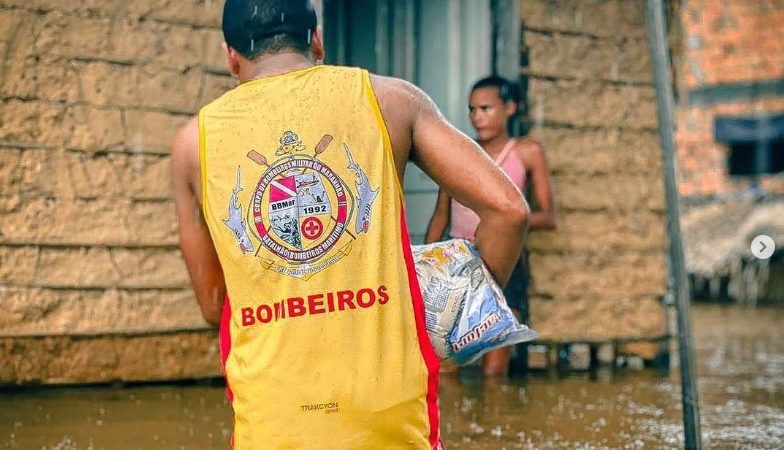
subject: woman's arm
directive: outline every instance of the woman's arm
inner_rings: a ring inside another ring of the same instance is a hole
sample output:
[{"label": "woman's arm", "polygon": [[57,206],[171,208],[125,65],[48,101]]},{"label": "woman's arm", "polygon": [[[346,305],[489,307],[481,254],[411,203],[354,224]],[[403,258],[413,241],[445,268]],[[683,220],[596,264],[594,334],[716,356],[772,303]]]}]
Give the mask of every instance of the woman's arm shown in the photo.
[{"label": "woman's arm", "polygon": [[542,146],[537,141],[529,139],[519,141],[518,146],[523,163],[530,178],[534,196],[538,207],[536,211],[532,211],[530,215],[530,229],[554,229],[558,226],[553,197],[553,192],[549,168]]},{"label": "woman's arm", "polygon": [[436,207],[428,226],[425,239],[425,243],[427,244],[440,241],[448,225],[451,205],[451,199],[447,193],[442,189],[439,190]]}]

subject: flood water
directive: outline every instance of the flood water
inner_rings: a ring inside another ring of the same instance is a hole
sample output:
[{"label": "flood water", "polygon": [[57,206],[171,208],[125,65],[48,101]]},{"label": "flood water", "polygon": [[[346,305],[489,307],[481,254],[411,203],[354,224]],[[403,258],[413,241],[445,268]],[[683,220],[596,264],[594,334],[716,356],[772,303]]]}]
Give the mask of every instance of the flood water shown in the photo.
[{"label": "flood water", "polygon": [[[536,373],[526,379],[485,382],[473,370],[441,377],[442,436],[448,449],[586,448],[681,448],[683,439],[678,368],[674,367],[667,375],[648,369],[601,370],[595,380],[582,373],[556,377]],[[103,387],[57,388],[0,391],[0,448],[39,449],[227,449],[232,417],[220,385],[199,384],[187,385],[153,385],[119,388]],[[701,404],[703,443],[705,448],[784,449],[784,309],[749,309],[698,304],[692,308]]]}]

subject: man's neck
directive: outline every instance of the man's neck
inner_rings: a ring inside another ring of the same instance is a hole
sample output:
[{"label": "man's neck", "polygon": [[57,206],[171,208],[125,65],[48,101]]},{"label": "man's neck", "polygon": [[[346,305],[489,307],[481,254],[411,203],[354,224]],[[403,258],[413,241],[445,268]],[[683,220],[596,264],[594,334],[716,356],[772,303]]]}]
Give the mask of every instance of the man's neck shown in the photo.
[{"label": "man's neck", "polygon": [[266,55],[261,56],[248,65],[240,69],[239,78],[241,83],[265,77],[282,74],[293,71],[313,66],[314,62],[307,56],[301,53],[293,52],[285,52]]}]

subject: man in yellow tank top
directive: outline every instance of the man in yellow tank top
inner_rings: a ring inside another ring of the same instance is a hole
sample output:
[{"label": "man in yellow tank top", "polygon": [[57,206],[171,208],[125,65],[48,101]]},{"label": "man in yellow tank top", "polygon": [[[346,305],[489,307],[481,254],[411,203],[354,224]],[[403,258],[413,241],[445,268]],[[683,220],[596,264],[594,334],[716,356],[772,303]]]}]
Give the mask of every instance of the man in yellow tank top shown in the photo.
[{"label": "man in yellow tank top", "polygon": [[412,160],[454,198],[477,212],[481,219],[475,238],[482,257],[497,280],[505,283],[520,253],[528,209],[520,193],[475,143],[446,122],[427,95],[403,80],[372,75],[361,69],[320,65],[324,52],[321,31],[309,0],[226,0],[223,22],[228,67],[241,84],[205,107],[177,134],[172,151],[172,173],[181,247],[204,319],[220,327],[220,341],[229,397],[235,414],[233,445],[239,450],[272,448],[323,449],[439,448],[438,362],[425,331],[424,309],[413,263],[406,226],[402,182],[407,161]]}]

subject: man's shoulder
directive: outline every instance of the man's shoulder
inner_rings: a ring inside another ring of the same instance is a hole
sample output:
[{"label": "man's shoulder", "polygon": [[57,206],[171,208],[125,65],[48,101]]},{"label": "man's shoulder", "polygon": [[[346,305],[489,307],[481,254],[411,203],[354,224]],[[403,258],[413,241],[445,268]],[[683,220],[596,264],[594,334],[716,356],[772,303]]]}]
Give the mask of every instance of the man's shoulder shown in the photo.
[{"label": "man's shoulder", "polygon": [[174,173],[175,176],[187,176],[191,169],[198,166],[199,154],[199,130],[198,117],[194,116],[181,126],[174,138],[171,153],[172,162],[175,168]]},{"label": "man's shoulder", "polygon": [[374,74],[370,73],[370,78],[374,91],[377,96],[382,96],[389,100],[394,101],[394,106],[399,107],[417,107],[429,97],[419,88],[412,83],[399,78]]},{"label": "man's shoulder", "polygon": [[198,148],[199,142],[199,129],[198,116],[192,116],[179,128],[175,136],[173,146],[174,149],[191,148]]},{"label": "man's shoulder", "polygon": [[369,71],[369,75],[374,88],[377,87],[383,89],[387,89],[397,91],[403,91],[410,88],[410,86],[414,86],[411,83],[399,78],[388,76],[381,75],[370,72]]}]

